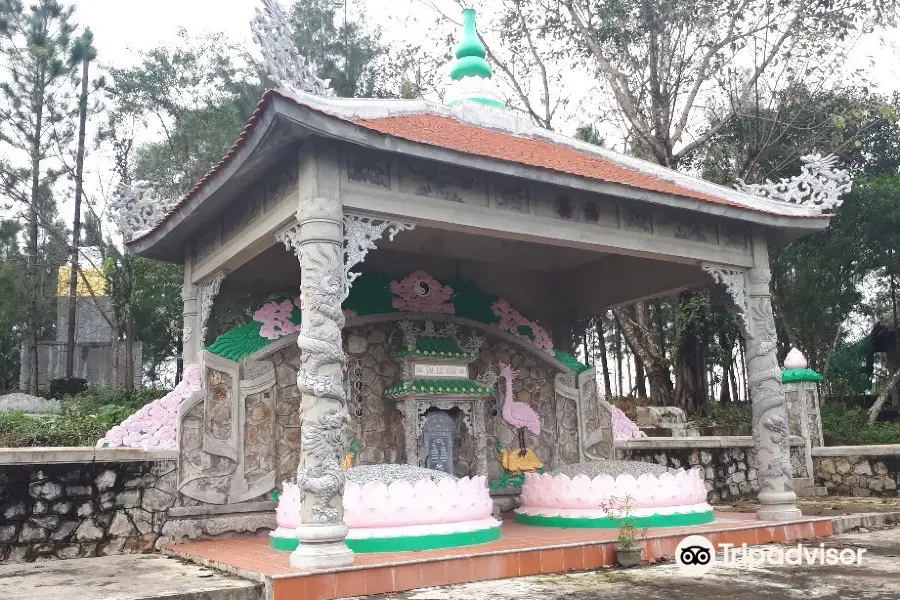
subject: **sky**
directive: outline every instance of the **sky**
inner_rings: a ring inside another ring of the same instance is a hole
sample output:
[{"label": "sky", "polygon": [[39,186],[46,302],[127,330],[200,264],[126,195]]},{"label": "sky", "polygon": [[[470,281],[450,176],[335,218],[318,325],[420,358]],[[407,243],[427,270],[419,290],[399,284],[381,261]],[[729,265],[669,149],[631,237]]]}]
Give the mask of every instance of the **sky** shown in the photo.
[{"label": "sky", "polygon": [[[72,0],[76,6],[75,21],[92,29],[100,63],[104,66],[125,67],[139,62],[141,52],[157,46],[175,44],[179,28],[185,28],[191,36],[198,37],[207,32],[222,32],[232,41],[254,49],[249,24],[261,0]],[[427,38],[439,35],[429,26],[440,13],[454,16],[460,14],[456,0],[349,0],[351,11],[364,12],[367,24],[382,27],[385,42],[435,43]],[[847,66],[862,68],[867,72],[878,90],[889,93],[900,89],[900,32],[893,30],[884,40],[878,35],[870,36],[854,48]],[[104,195],[101,191],[109,180],[109,158],[95,151],[87,159],[86,189],[97,200]],[[565,91],[583,102],[591,98],[593,82],[586,78],[570,77]],[[562,119],[563,132],[572,134],[577,121]],[[569,106],[569,113],[584,119],[583,105]],[[67,203],[61,203],[60,213],[65,219],[72,212]],[[280,0],[282,7],[288,7],[294,0]],[[489,5],[492,0],[476,0],[476,4]]]}]

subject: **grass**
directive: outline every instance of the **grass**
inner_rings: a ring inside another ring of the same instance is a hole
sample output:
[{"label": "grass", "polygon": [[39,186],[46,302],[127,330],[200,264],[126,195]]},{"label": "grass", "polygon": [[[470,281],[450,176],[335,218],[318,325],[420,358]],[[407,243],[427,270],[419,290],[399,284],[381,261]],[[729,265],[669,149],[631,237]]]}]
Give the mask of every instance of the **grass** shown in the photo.
[{"label": "grass", "polygon": [[75,446],[93,446],[111,427],[120,423],[144,405],[166,394],[168,390],[148,389],[129,391],[103,388],[92,385],[85,392],[72,396],[66,396],[61,402],[62,414],[31,416],[18,412],[0,413],[0,447]]}]

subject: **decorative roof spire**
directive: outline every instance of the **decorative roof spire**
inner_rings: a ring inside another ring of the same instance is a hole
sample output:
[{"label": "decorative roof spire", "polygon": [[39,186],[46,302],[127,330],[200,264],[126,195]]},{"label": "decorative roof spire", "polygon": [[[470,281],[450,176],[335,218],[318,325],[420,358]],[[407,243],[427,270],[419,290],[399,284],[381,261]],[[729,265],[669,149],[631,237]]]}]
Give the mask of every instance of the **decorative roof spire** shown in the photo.
[{"label": "decorative roof spire", "polygon": [[485,59],[486,49],[479,37],[476,28],[476,10],[468,8],[463,11],[463,37],[455,52],[456,61],[452,64],[450,72],[452,82],[447,95],[447,103],[452,105],[464,100],[468,100],[498,108],[506,108],[503,100],[491,79],[493,70]]}]

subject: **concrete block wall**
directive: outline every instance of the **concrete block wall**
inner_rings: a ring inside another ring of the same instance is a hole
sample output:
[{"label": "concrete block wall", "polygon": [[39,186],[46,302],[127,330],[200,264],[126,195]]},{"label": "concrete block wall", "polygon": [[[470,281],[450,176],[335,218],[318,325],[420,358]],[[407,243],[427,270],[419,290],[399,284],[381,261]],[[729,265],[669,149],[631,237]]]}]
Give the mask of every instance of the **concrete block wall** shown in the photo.
[{"label": "concrete block wall", "polygon": [[152,550],[166,520],[166,511],[175,503],[176,453],[172,451],[147,451],[126,449],[60,448],[0,448],[0,563],[108,555]]}]

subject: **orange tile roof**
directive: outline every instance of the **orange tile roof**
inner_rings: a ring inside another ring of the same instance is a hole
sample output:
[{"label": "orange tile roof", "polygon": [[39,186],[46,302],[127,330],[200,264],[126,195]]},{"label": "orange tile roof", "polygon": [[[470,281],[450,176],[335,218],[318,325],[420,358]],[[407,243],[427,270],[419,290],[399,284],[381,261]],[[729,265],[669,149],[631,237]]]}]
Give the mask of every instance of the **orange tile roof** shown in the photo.
[{"label": "orange tile roof", "polygon": [[358,125],[390,136],[458,151],[540,168],[602,181],[627,185],[635,188],[692,198],[715,203],[747,209],[744,205],[677,185],[621,166],[597,156],[568,147],[537,139],[520,137],[463,123],[446,116],[422,114],[418,115],[389,117],[353,121]]},{"label": "orange tile roof", "polygon": [[[591,179],[621,184],[650,191],[665,193],[767,214],[782,214],[777,212],[741,204],[716,196],[682,186],[633,170],[592,154],[544,140],[521,137],[464,123],[443,115],[424,114],[353,120],[303,104],[290,95],[270,88],[264,95],[236,141],[219,162],[174,204],[154,230],[203,189],[233,158],[246,142],[248,137],[276,96],[319,113],[386,135],[410,141],[529,166],[547,169]],[[793,217],[819,217],[830,218],[830,214],[789,215]]]}]

